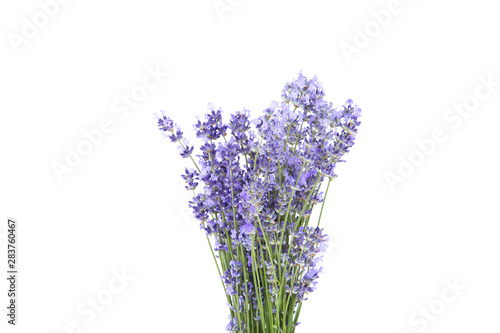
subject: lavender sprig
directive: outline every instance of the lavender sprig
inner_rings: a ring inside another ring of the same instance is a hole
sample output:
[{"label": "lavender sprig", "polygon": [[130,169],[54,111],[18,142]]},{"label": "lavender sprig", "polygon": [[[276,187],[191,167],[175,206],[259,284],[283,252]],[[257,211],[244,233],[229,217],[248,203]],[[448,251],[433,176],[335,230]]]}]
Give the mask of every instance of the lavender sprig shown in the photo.
[{"label": "lavender sprig", "polygon": [[[159,128],[163,135],[179,145],[180,157],[191,159],[196,169],[186,169],[182,177],[185,181],[187,190],[193,191],[193,197],[189,204],[205,233],[225,291],[231,318],[227,328],[228,332],[295,332],[302,304],[316,287],[321,268],[318,257],[325,250],[328,237],[319,227],[330,182],[336,177],[335,168],[355,142],[361,109],[350,100],[337,109],[326,101],[322,85],[315,77],[309,80],[300,73],[296,79],[286,84],[282,92],[283,101],[272,103],[259,118],[251,120],[249,110],[238,111],[232,114],[228,124],[224,123],[222,110],[208,104],[209,112],[194,125],[196,137],[203,142],[194,156],[194,149],[185,138],[180,128],[164,112],[156,116]],[[322,204],[316,227],[309,226],[313,209],[316,204]],[[326,193],[320,192],[321,184],[328,179]]]}]

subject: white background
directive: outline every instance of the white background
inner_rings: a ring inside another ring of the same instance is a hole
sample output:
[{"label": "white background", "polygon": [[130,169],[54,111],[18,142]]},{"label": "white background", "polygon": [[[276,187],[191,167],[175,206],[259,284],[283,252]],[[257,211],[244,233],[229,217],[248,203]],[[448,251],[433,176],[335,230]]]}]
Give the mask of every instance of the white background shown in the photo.
[{"label": "white background", "polygon": [[[318,289],[305,304],[298,332],[500,332],[500,305],[499,178],[498,135],[500,96],[500,60],[498,7],[491,0],[457,1],[402,0],[386,26],[380,28],[371,13],[392,8],[389,1],[260,1],[254,0],[230,1],[231,10],[219,15],[212,0],[176,1],[68,1],[34,34],[15,47],[11,36],[23,37],[23,27],[41,12],[40,3],[34,0],[1,2],[0,85],[0,169],[1,268],[6,271],[5,237],[7,216],[18,219],[19,271],[18,326],[6,325],[7,284],[4,277],[0,284],[1,332],[224,332],[228,314],[225,298],[202,231],[184,210],[189,197],[179,176],[187,162],[178,156],[175,147],[161,137],[152,114],[163,108],[174,117],[189,137],[196,115],[203,115],[209,101],[229,112],[248,107],[255,118],[273,100],[279,100],[282,87],[301,70],[308,77],[317,74],[325,89],[327,98],[339,106],[351,97],[364,111],[356,145],[338,170],[339,178],[332,184],[322,223],[334,241]],[[114,127],[80,164],[58,179],[52,164],[65,162],[68,147],[74,149],[86,139],[82,132],[98,128],[102,119],[110,119]],[[129,115],[113,112],[113,104],[141,84],[148,74],[146,67],[170,73]],[[134,278],[91,318],[77,313],[93,297],[111,295],[105,290],[121,269]],[[465,119],[446,111],[467,101],[473,104],[477,88],[483,95],[489,92],[479,77],[498,82]],[[426,326],[409,322],[417,310],[431,306],[439,313]],[[442,308],[441,293],[450,297],[445,280],[455,281],[467,288]],[[444,131],[445,139],[426,147],[428,155],[421,154],[415,141],[429,140],[436,129]],[[392,189],[386,178],[388,172],[398,176],[398,166],[404,174]],[[357,47],[357,53],[346,57],[341,48],[342,42]],[[399,165],[411,157],[417,164],[412,173]],[[371,28],[369,41],[354,40],[365,27]]]}]

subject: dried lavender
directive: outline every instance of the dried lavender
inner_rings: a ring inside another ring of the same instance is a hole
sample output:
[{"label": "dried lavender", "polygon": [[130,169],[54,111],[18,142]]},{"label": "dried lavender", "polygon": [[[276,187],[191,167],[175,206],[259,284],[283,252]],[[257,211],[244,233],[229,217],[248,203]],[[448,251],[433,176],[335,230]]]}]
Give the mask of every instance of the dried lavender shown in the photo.
[{"label": "dried lavender", "polygon": [[[325,100],[321,83],[316,78],[309,80],[300,73],[295,80],[286,84],[282,92],[282,103],[273,102],[258,119],[251,120],[249,110],[238,111],[232,115],[228,124],[223,123],[222,111],[209,104],[209,112],[193,126],[197,136],[202,142],[197,155],[193,155],[194,149],[183,136],[183,132],[164,112],[156,116],[160,131],[173,142],[178,144],[181,156],[192,160],[196,169],[185,169],[183,176],[187,190],[193,191],[193,197],[189,204],[206,235],[226,296],[230,312],[229,332],[295,332],[301,308],[309,293],[315,290],[320,272],[320,253],[325,250],[328,237],[319,226],[326,197],[331,180],[337,177],[335,167],[354,144],[361,111],[350,99],[340,109]],[[316,226],[309,226],[313,207],[321,203],[321,211]],[[326,179],[328,183],[325,194],[319,190]]]}]

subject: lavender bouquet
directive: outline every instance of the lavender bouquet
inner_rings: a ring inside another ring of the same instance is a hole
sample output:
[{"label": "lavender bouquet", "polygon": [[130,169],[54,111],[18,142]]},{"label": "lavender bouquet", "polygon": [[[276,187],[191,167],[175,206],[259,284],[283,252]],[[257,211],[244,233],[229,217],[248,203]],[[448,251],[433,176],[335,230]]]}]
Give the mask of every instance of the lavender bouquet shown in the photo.
[{"label": "lavender bouquet", "polygon": [[[160,131],[174,143],[178,144],[181,156],[193,162],[194,168],[186,169],[182,176],[186,183],[186,189],[193,192],[193,197],[189,204],[204,231],[220,277],[230,311],[229,332],[295,332],[303,302],[315,288],[321,269],[320,264],[321,254],[326,248],[328,237],[319,227],[326,197],[330,183],[336,177],[335,166],[354,143],[361,110],[349,99],[344,106],[337,108],[325,100],[322,85],[316,78],[309,80],[301,74],[294,80],[286,84],[282,92],[282,103],[274,102],[256,120],[251,120],[248,110],[238,111],[231,115],[229,123],[224,123],[221,109],[216,110],[210,103],[204,120],[198,120],[194,126],[197,138],[203,140],[198,154],[194,155],[194,149],[184,137],[180,128],[163,112],[156,116]],[[317,204],[321,204],[318,221],[311,221],[312,210]],[[320,191],[324,180],[328,180],[325,192]]]}]

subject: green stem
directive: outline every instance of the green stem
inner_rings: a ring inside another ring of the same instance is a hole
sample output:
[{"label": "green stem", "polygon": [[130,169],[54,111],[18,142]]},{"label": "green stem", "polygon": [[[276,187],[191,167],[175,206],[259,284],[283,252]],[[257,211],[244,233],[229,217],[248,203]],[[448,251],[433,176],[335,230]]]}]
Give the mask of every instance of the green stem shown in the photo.
[{"label": "green stem", "polygon": [[[194,164],[198,171],[198,172],[202,172],[201,171],[197,164],[192,157],[192,156],[190,153],[189,156],[191,160]],[[186,150],[186,148],[180,140],[177,140],[177,142],[181,145],[184,150]]]},{"label": "green stem", "polygon": [[329,179],[326,191],[325,192],[325,196],[324,196],[322,204],[318,221],[317,227],[319,227],[323,211],[324,206],[328,192],[329,187],[331,182],[331,179]]}]

